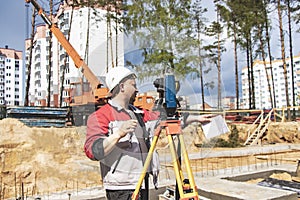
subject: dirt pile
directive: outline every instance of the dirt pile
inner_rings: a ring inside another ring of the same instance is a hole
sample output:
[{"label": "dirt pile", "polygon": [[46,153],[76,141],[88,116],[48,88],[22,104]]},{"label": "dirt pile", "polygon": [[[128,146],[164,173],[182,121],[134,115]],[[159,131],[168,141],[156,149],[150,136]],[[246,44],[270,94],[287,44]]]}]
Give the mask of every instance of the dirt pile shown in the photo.
[{"label": "dirt pile", "polygon": [[0,197],[4,198],[20,196],[23,183],[24,193],[28,195],[43,194],[51,192],[75,189],[80,188],[85,188],[100,183],[99,177],[98,162],[93,162],[86,158],[83,151],[83,145],[85,134],[85,128],[29,128],[22,123],[15,119],[4,119],[0,121],[0,181]]},{"label": "dirt pile", "polygon": [[[4,119],[0,121],[0,199],[19,197],[23,193],[28,196],[40,194],[46,194],[61,191],[71,190],[74,191],[84,188],[97,186],[101,185],[99,170],[99,163],[89,160],[85,155],[83,151],[83,146],[85,138],[85,127],[51,128],[44,128],[28,127],[16,119]],[[272,123],[269,128],[268,132],[263,138],[263,143],[300,143],[300,138],[299,129],[300,123],[290,122],[292,123]],[[196,124],[187,126],[183,131],[188,152],[200,150],[194,145],[206,139],[203,134],[199,125]],[[232,124],[228,127],[238,129],[240,140],[245,141],[247,134],[247,130],[250,125]],[[162,132],[159,142],[158,147],[163,149],[168,143]],[[222,138],[228,138],[228,134],[224,134]]]}]

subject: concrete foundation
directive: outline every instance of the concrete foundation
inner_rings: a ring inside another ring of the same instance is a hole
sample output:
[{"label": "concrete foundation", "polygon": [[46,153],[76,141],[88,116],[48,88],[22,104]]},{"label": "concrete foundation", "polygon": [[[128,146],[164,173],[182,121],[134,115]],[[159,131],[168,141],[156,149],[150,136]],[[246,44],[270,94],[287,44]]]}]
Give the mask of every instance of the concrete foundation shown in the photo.
[{"label": "concrete foundation", "polygon": [[227,175],[212,177],[197,178],[196,180],[200,195],[210,199],[235,200],[247,199],[264,200],[298,200],[297,193],[295,192],[289,191],[260,186],[255,184],[247,183],[245,182],[253,179],[264,178],[268,177],[274,173],[281,173],[286,172],[291,174],[295,174],[296,166],[289,165],[274,167],[272,168],[274,169],[260,170],[250,173],[243,173],[237,174],[233,176],[225,176]]}]

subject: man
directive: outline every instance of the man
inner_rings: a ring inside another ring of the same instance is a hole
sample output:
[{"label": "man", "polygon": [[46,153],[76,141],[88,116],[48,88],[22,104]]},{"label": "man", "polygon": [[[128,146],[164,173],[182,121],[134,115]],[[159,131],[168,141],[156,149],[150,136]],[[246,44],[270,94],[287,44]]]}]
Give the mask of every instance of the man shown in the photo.
[{"label": "man", "polygon": [[[86,154],[90,159],[100,161],[101,173],[104,187],[106,190],[107,199],[116,200],[124,200],[131,199],[131,196],[134,191],[140,175],[142,171],[144,162],[147,156],[148,149],[149,135],[145,128],[148,124],[155,125],[155,121],[159,120],[159,112],[153,112],[145,110],[141,110],[137,109],[131,104],[137,93],[136,76],[134,72],[124,67],[115,67],[110,70],[106,77],[106,83],[111,95],[111,100],[105,105],[90,115],[87,124],[87,134],[84,149]],[[194,116],[191,115],[186,118],[186,124],[194,121],[205,122],[210,121],[210,115]],[[144,189],[148,186],[143,185],[140,194],[140,199],[148,199],[147,193]]]}]

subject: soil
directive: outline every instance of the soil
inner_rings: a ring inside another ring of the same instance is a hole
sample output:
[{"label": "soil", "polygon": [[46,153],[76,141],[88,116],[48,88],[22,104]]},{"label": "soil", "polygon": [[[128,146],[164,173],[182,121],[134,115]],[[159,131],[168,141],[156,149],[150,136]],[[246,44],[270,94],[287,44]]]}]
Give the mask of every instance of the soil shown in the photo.
[{"label": "soil", "polygon": [[[88,159],[85,155],[83,149],[86,127],[46,128],[28,127],[16,119],[7,118],[0,121],[0,200],[8,198],[12,198],[22,195],[22,190],[27,196],[41,194],[47,194],[55,192],[70,190],[79,190],[84,188],[101,186],[101,178],[99,172],[99,163]],[[263,144],[286,143],[300,143],[300,136],[299,131],[300,123],[294,122],[288,122],[286,123],[273,123],[269,126],[268,133],[264,135],[261,141]],[[262,159],[258,159],[255,154],[251,156],[242,156],[234,158],[225,157],[221,158],[210,158],[195,160],[191,162],[192,166],[197,168],[198,171],[213,169],[222,169],[234,166],[248,165],[255,163],[266,162]],[[184,138],[188,152],[197,152],[201,151],[201,144],[206,140],[199,125],[194,124],[184,128]],[[247,137],[247,129],[252,125],[246,124],[229,124],[229,128],[238,130],[240,140],[245,141]],[[295,162],[298,158],[299,152],[282,152],[281,154],[271,155],[267,155],[272,161],[272,156],[276,158],[284,157],[289,162]],[[161,152],[167,145],[167,141],[163,134],[161,134],[157,147]],[[221,151],[225,148],[215,148],[212,146],[210,151]],[[227,141],[229,133],[219,136]]]}]

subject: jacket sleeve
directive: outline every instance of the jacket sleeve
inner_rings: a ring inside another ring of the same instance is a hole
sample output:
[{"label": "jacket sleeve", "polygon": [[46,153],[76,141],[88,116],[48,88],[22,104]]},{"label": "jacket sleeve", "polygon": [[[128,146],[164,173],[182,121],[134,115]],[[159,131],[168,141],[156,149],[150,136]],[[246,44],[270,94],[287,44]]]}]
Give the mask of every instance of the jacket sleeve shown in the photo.
[{"label": "jacket sleeve", "polygon": [[92,160],[99,160],[103,158],[104,156],[103,142],[104,138],[108,135],[108,126],[109,122],[105,117],[97,116],[97,112],[93,112],[89,117],[87,123],[87,129],[86,138],[84,146],[84,149],[86,156]]},{"label": "jacket sleeve", "polygon": [[156,120],[159,120],[160,116],[160,112],[156,111],[151,111],[144,109],[143,110],[143,114],[144,112],[143,118],[144,122]]}]

